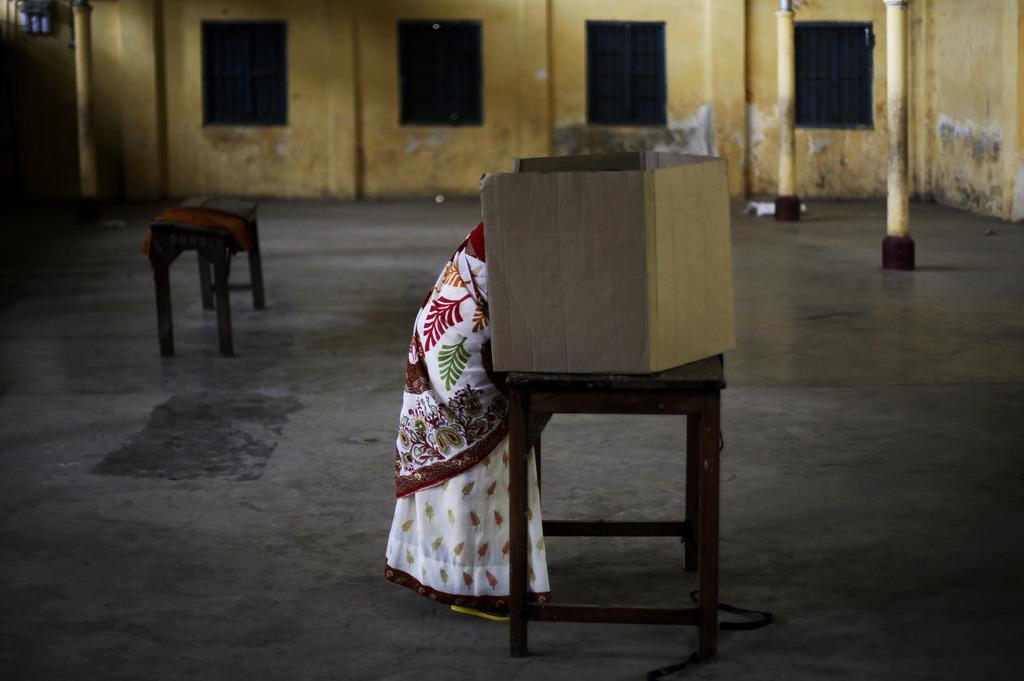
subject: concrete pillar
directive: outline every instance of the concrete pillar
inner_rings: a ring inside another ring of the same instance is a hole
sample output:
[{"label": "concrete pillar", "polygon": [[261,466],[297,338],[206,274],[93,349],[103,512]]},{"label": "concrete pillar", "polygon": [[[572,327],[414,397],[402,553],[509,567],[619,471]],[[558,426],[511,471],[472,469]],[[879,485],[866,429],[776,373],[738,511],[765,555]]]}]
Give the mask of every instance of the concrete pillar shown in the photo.
[{"label": "concrete pillar", "polygon": [[75,0],[73,8],[73,17],[75,33],[75,67],[76,75],[80,192],[80,219],[87,221],[95,220],[98,216],[98,186],[96,141],[93,111],[92,51],[91,36],[91,7],[88,0]]},{"label": "concrete pillar", "polygon": [[910,0],[884,0],[886,7],[887,37],[887,120],[889,140],[887,219],[887,235],[883,242],[883,267],[887,269],[913,270],[915,265],[914,243],[909,233],[908,123],[907,42],[907,18]]},{"label": "concrete pillar", "polygon": [[775,203],[775,219],[781,221],[798,221],[800,216],[800,201],[796,193],[795,150],[795,60],[794,15],[791,0],[780,0],[779,9],[776,13],[777,19],[778,114],[779,126],[779,176],[778,193]]}]

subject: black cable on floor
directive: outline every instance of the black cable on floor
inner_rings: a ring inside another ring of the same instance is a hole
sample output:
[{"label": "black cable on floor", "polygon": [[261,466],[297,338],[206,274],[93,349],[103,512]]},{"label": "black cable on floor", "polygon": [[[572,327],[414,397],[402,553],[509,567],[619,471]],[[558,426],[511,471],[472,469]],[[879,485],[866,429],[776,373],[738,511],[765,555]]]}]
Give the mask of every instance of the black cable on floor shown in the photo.
[{"label": "black cable on floor", "polygon": [[[762,628],[770,625],[776,620],[771,612],[741,608],[720,602],[717,606],[718,611],[739,615],[753,615],[757,617],[749,621],[731,622],[719,622],[719,630],[749,631]],[[690,664],[701,662],[695,651],[685,661],[650,671],[646,674],[646,681],[657,681],[680,671]],[[698,591],[693,591],[688,595],[694,604],[698,604]]]}]

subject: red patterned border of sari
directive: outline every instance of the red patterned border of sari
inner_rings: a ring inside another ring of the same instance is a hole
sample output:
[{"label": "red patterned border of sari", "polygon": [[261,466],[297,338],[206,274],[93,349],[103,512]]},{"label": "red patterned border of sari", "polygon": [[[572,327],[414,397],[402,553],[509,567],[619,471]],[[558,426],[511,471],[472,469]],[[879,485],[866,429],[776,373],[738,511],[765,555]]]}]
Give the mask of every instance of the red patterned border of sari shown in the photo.
[{"label": "red patterned border of sari", "polygon": [[508,430],[508,423],[506,418],[499,425],[482,439],[450,459],[420,469],[415,473],[405,476],[396,475],[396,498],[407,496],[425,488],[438,484],[463,472],[479,462],[494,450],[507,434]]},{"label": "red patterned border of sari", "polygon": [[[508,596],[476,596],[452,594],[439,591],[423,584],[410,574],[385,564],[385,577],[390,581],[399,585],[407,587],[428,598],[442,603],[477,609],[493,613],[507,614],[509,606],[508,601]],[[530,592],[528,596],[529,602],[542,603],[548,603],[551,597],[550,592]]]}]

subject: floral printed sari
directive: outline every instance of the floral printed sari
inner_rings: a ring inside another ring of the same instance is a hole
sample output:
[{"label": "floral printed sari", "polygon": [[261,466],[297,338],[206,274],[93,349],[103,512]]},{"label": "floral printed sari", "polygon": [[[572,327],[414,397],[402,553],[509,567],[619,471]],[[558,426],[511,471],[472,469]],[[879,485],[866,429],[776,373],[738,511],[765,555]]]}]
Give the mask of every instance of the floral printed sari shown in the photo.
[{"label": "floral printed sari", "polygon": [[[397,504],[386,553],[386,578],[438,601],[499,612],[506,610],[509,591],[508,494],[508,403],[491,368],[483,224],[479,225],[453,253],[418,312],[408,353],[404,396],[395,453]],[[530,553],[529,572],[532,599],[543,602],[548,598],[548,584],[535,465],[531,455],[528,465],[530,479],[528,503]]]}]

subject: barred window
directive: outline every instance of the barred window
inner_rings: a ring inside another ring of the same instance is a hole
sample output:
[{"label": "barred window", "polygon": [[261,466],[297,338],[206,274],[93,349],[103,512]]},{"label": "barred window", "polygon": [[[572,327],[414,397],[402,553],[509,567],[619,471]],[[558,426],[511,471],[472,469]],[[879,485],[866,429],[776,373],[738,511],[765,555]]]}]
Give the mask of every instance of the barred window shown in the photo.
[{"label": "barred window", "polygon": [[872,51],[874,40],[871,24],[861,23],[809,23],[801,22],[796,25],[796,125],[806,127],[858,128],[872,126]]},{"label": "barred window", "polygon": [[286,24],[282,21],[248,21],[236,22],[204,21],[202,25],[203,65],[203,112],[205,124],[268,126],[287,124],[286,38]]},{"label": "barred window", "polygon": [[482,81],[481,26],[479,21],[401,21],[399,25],[400,121],[403,125],[482,125]]},{"label": "barred window", "polygon": [[587,64],[588,120],[592,123],[611,124],[664,125],[666,120],[666,94],[664,22],[617,22],[587,21]]}]

